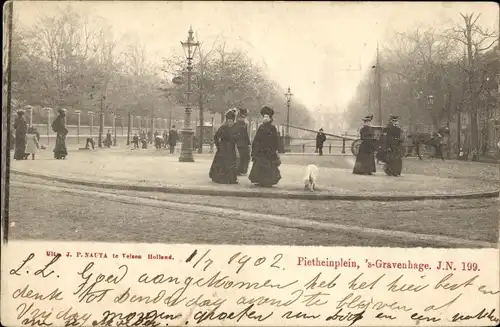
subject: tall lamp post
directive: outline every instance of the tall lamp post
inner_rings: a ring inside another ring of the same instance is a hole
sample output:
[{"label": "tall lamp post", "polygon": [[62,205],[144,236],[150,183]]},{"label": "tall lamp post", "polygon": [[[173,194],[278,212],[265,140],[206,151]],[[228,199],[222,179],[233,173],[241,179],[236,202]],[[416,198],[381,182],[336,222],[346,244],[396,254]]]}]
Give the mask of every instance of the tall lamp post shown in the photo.
[{"label": "tall lamp post", "polygon": [[427,107],[431,121],[428,128],[428,132],[431,133],[433,132],[433,121],[432,116],[433,118],[432,111],[435,99],[433,95],[428,95],[426,98]]},{"label": "tall lamp post", "polygon": [[99,129],[98,142],[98,146],[100,149],[103,145],[102,142],[104,130],[105,119],[104,112],[104,108],[106,97],[107,96],[102,95],[100,101],[100,110]]},{"label": "tall lamp post", "polygon": [[212,110],[210,113],[211,123],[211,130],[212,139],[210,143],[210,153],[213,153],[214,147],[214,133],[215,135],[214,122],[215,114]]},{"label": "tall lamp post", "polygon": [[111,114],[112,122],[112,132],[114,135],[113,144],[115,147],[117,142],[116,137],[117,136],[116,129],[116,114],[114,113]]},{"label": "tall lamp post", "polygon": [[93,122],[94,112],[92,111],[88,111],[88,112],[90,123],[89,130],[90,128],[90,138],[92,138],[93,132]]},{"label": "tall lamp post", "polygon": [[75,110],[75,114],[77,115],[77,143],[80,144],[80,133],[81,117],[81,111],[79,110]]},{"label": "tall lamp post", "polygon": [[288,89],[287,93],[285,93],[286,100],[287,102],[287,123],[285,137],[285,144],[286,148],[285,152],[290,152],[290,138],[289,134],[290,116],[290,111],[291,99],[293,95],[291,92],[290,87],[288,87]]},{"label": "tall lamp post", "polygon": [[46,110],[48,115],[47,122],[47,143],[50,144],[50,126],[51,116],[52,108],[46,107],[43,109]]},{"label": "tall lamp post", "polygon": [[145,129],[146,139],[148,142],[148,144],[150,140],[149,137],[149,117],[146,117],[144,118],[145,122]]},{"label": "tall lamp post", "polygon": [[186,102],[184,122],[184,127],[182,131],[182,138],[181,153],[179,159],[180,162],[194,162],[193,153],[193,131],[191,127],[191,110],[190,97],[192,92],[191,90],[192,66],[192,62],[195,52],[199,45],[199,42],[195,42],[193,35],[193,31],[191,27],[188,32],[188,37],[186,42],[181,42],[187,61],[187,83]]}]

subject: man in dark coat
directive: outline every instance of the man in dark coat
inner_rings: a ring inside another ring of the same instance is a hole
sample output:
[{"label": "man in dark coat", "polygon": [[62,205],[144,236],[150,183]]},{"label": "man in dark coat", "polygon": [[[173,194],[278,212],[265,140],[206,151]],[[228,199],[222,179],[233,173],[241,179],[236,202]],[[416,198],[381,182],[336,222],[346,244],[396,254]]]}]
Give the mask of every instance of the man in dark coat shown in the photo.
[{"label": "man in dark coat", "polygon": [[386,133],[386,145],[385,149],[386,153],[386,163],[384,169],[385,173],[390,176],[400,176],[402,171],[402,158],[404,154],[402,153],[401,138],[401,129],[399,126],[399,117],[390,115],[390,121],[385,129]]},{"label": "man in dark coat", "polygon": [[14,124],[15,132],[15,145],[14,160],[21,160],[25,159],[26,141],[26,135],[28,127],[28,123],[26,121],[24,117],[24,110],[17,111],[18,115],[16,119]]},{"label": "man in dark coat", "polygon": [[236,144],[238,151],[239,157],[239,161],[237,171],[238,175],[241,176],[247,174],[250,160],[250,144],[251,144],[248,132],[248,125],[245,120],[248,114],[247,110],[243,108],[238,110],[238,115],[237,120],[233,126],[233,133]]},{"label": "man in dark coat", "polygon": [[178,134],[175,128],[177,127],[174,124],[169,132],[168,139],[170,154],[173,154],[175,150],[175,147],[177,143],[178,139]]},{"label": "man in dark coat", "polygon": [[317,132],[316,141],[316,148],[319,153],[320,156],[324,155],[323,154],[323,145],[326,140],[326,137],[324,133],[322,128],[321,127],[318,134]]}]

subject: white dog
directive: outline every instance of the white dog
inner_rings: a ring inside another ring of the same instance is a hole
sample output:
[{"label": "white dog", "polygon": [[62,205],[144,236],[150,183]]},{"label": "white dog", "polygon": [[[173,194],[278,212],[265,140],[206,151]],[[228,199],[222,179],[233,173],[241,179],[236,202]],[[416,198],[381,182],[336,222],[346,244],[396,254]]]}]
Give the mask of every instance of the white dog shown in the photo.
[{"label": "white dog", "polygon": [[315,165],[308,165],[306,169],[306,172],[304,178],[304,188],[305,190],[314,191],[316,190],[316,183],[318,176],[319,170],[317,166]]}]

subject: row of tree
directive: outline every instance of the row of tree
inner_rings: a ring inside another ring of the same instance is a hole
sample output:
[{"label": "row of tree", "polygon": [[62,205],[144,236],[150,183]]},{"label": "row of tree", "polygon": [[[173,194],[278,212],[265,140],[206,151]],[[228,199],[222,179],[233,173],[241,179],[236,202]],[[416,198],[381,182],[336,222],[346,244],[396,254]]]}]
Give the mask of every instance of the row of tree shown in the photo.
[{"label": "row of tree", "polygon": [[[32,27],[23,27],[14,21],[12,48],[12,94],[14,109],[30,105],[35,107],[33,115],[35,122],[45,121],[46,114],[42,107],[66,108],[70,113],[75,110],[111,113],[124,117],[130,113],[135,116],[169,118],[173,120],[183,120],[186,84],[174,85],[170,78],[186,74],[186,59],[182,57],[172,57],[156,64],[149,58],[146,46],[136,37],[129,35],[117,37],[105,20],[99,17],[91,17],[75,11],[70,5],[57,12],[40,16]],[[194,109],[222,113],[231,107],[240,106],[247,108],[255,117],[264,104],[275,108],[278,120],[283,123],[286,117],[285,90],[275,83],[263,69],[252,62],[244,52],[236,50],[227,51],[225,40],[220,38],[207,49],[202,43],[194,59],[193,80],[194,92],[191,99]],[[292,103],[292,122],[310,122],[309,113],[297,98]],[[68,115],[68,123],[75,123],[76,116]],[[88,115],[82,115],[82,124],[87,119]]]},{"label": "row of tree", "polygon": [[360,118],[368,113],[373,113],[378,116],[378,102],[380,98],[384,122],[390,114],[400,115],[403,126],[411,132],[424,132],[448,124],[462,115],[470,117],[470,143],[472,148],[479,148],[480,138],[479,130],[481,117],[487,119],[493,117],[495,108],[498,108],[498,88],[500,69],[498,42],[498,33],[489,31],[481,26],[478,22],[480,15],[474,14],[462,14],[462,24],[444,29],[428,29],[395,34],[390,45],[381,50],[378,62],[374,61],[373,68],[359,84],[357,90],[357,95],[349,104],[349,119],[352,126],[359,126]]}]

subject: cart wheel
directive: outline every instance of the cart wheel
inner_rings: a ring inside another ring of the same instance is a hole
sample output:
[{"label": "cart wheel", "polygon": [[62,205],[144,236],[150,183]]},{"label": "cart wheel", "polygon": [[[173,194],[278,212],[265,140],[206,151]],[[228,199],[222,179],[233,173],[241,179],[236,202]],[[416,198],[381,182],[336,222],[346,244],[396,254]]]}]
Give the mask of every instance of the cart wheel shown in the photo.
[{"label": "cart wheel", "polygon": [[358,139],[353,142],[351,146],[351,151],[354,156],[358,156],[357,155],[359,152],[359,150],[362,140]]}]

